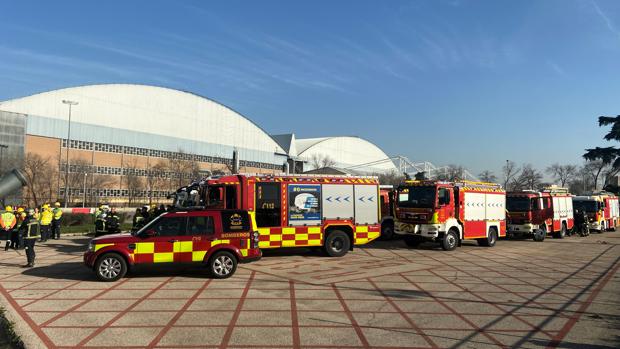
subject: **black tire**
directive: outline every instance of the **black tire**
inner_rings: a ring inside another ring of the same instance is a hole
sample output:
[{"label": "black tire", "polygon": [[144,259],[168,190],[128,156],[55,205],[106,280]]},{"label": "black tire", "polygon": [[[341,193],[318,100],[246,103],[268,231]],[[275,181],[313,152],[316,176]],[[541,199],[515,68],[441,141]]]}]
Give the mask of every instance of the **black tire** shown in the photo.
[{"label": "black tire", "polygon": [[325,240],[324,244],[324,248],[327,255],[331,257],[341,257],[347,254],[351,246],[351,242],[348,235],[342,231],[338,230],[334,230],[329,234]]},{"label": "black tire", "polygon": [[394,235],[394,228],[393,224],[387,223],[386,223],[382,225],[381,230],[381,235],[379,239],[382,240],[389,240],[393,239]]},{"label": "black tire", "polygon": [[120,255],[116,253],[106,253],[98,258],[95,264],[94,270],[97,277],[100,281],[111,282],[116,281],[122,278],[127,272],[127,264],[124,258]]},{"label": "black tire", "polygon": [[477,239],[478,244],[485,247],[493,247],[496,243],[498,238],[498,234],[496,229],[492,227],[492,228],[489,229],[488,237],[486,238],[481,239]]},{"label": "black tire", "polygon": [[448,251],[450,251],[455,250],[459,243],[459,240],[458,231],[454,230],[455,229],[450,229],[446,234],[441,242],[441,246],[443,250]]},{"label": "black tire", "polygon": [[211,256],[208,263],[209,273],[213,278],[220,279],[225,279],[231,277],[235,273],[237,266],[237,260],[235,256],[231,253],[227,251],[218,251]]},{"label": "black tire", "polygon": [[543,242],[545,239],[546,235],[546,231],[543,231],[545,230],[539,228],[539,229],[534,230],[533,235],[533,240],[537,242]]},{"label": "black tire", "polygon": [[407,246],[413,248],[418,247],[423,241],[424,240],[420,237],[411,235],[405,235],[404,238],[403,238]]}]

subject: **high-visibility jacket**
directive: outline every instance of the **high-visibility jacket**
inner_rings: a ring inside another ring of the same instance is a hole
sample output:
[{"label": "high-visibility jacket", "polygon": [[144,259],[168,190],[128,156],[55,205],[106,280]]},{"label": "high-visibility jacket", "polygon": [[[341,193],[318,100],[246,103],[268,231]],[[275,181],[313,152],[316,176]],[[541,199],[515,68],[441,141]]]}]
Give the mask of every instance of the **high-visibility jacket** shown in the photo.
[{"label": "high-visibility jacket", "polygon": [[53,219],[56,221],[60,220],[62,216],[62,210],[59,208],[54,208],[52,212],[53,214]]},{"label": "high-visibility jacket", "polygon": [[44,209],[46,210],[43,210],[40,216],[40,224],[46,226],[51,224],[53,217],[53,213],[48,209]]},{"label": "high-visibility jacket", "polygon": [[16,223],[16,219],[15,215],[11,212],[3,211],[5,212],[0,213],[0,227],[4,230],[8,230],[12,229],[15,225]]},{"label": "high-visibility jacket", "polygon": [[27,218],[22,224],[20,227],[20,233],[23,237],[25,239],[36,239],[40,237],[40,223],[35,219],[31,217],[32,218]]}]

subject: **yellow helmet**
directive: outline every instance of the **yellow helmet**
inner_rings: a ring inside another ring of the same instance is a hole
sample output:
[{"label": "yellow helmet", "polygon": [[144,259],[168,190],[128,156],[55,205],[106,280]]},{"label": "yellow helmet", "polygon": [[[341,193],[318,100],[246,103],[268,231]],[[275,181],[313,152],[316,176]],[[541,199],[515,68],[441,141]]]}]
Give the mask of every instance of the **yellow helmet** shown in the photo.
[{"label": "yellow helmet", "polygon": [[22,207],[18,207],[17,210],[18,213],[20,213],[24,212],[24,208]]},{"label": "yellow helmet", "polygon": [[8,205],[5,207],[5,210],[8,212],[13,212],[13,210],[12,206]]},{"label": "yellow helmet", "polygon": [[55,202],[54,205],[56,207],[60,207],[61,206],[60,202]]},{"label": "yellow helmet", "polygon": [[48,209],[49,208],[49,204],[45,203],[47,204],[43,204],[42,207],[42,209]]}]

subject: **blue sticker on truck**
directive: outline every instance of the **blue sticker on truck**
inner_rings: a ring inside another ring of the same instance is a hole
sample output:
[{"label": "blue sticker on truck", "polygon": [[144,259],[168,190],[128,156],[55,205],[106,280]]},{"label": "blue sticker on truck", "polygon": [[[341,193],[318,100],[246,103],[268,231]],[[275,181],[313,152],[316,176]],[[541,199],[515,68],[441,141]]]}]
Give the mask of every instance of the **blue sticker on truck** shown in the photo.
[{"label": "blue sticker on truck", "polygon": [[291,224],[313,224],[320,223],[321,219],[321,185],[289,184],[288,187],[288,198],[289,214],[288,219]]}]

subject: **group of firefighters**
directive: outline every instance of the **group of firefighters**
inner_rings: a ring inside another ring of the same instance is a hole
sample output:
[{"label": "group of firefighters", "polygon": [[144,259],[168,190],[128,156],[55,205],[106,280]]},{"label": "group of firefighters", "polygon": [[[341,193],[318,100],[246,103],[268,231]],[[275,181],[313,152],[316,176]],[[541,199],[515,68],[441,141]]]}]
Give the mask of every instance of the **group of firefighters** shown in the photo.
[{"label": "group of firefighters", "polygon": [[56,202],[53,208],[47,203],[38,208],[30,208],[6,206],[4,210],[0,212],[0,229],[6,236],[5,252],[11,249],[17,250],[22,248],[26,249],[27,263],[25,267],[30,267],[34,266],[35,258],[35,252],[34,247],[37,240],[45,242],[49,239],[59,239],[62,215],[62,211],[60,207],[60,203]]},{"label": "group of firefighters", "polygon": [[[108,234],[121,233],[121,219],[115,208],[108,205],[101,205],[95,212],[95,236],[99,236]],[[136,209],[133,219],[133,229],[138,229],[142,227],[152,220],[167,211],[164,205],[157,206],[155,205],[146,205],[141,208]]]}]

